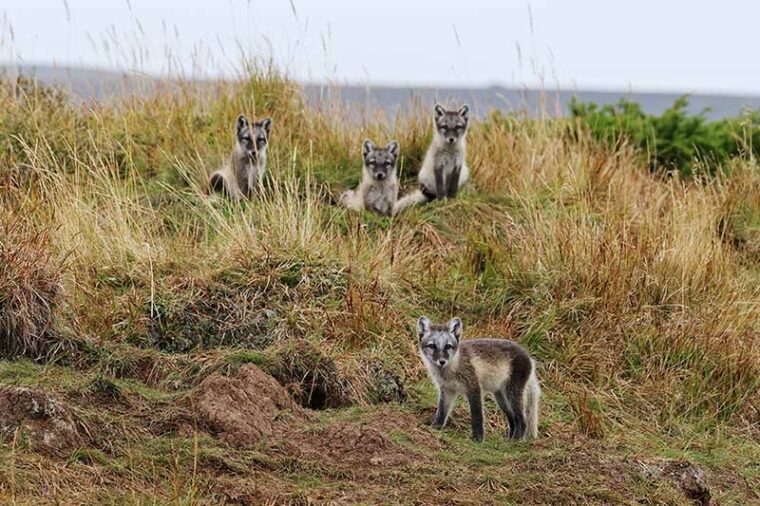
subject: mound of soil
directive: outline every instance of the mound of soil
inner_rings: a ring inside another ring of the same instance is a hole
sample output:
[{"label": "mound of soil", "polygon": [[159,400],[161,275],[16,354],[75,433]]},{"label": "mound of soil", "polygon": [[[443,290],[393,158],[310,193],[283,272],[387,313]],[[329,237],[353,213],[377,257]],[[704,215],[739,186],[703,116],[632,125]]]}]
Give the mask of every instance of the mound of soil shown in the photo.
[{"label": "mound of soil", "polygon": [[6,441],[12,441],[17,430],[39,450],[61,453],[76,447],[82,446],[83,440],[77,429],[77,424],[67,407],[59,401],[39,390],[29,388],[12,386],[2,386],[0,390],[0,435]]},{"label": "mound of soil", "polygon": [[201,424],[230,445],[243,448],[253,446],[265,437],[282,434],[291,421],[307,419],[307,415],[282,386],[273,378],[259,369],[255,364],[245,364],[236,377],[232,378],[216,375],[208,377],[201,385],[193,403]]},{"label": "mound of soil", "polygon": [[337,421],[304,430],[304,424],[311,416],[309,410],[301,407],[277,381],[253,364],[247,364],[241,368],[236,377],[211,376],[202,383],[193,401],[198,423],[210,432],[232,446],[240,448],[250,447],[266,439],[272,444],[270,449],[283,454],[334,465],[356,465],[391,466],[404,464],[420,457],[418,453],[390,439],[388,434],[401,429],[417,447],[431,448],[438,445],[438,441],[430,434],[420,428],[418,422],[413,416],[396,413],[391,410],[381,411],[367,421]]}]

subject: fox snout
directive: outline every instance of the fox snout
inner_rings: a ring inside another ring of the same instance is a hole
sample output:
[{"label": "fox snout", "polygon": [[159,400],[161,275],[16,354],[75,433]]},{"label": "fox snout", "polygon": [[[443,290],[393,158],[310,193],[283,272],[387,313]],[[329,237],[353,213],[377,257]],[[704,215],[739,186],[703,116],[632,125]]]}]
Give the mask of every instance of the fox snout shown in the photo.
[{"label": "fox snout", "polygon": [[384,180],[386,178],[386,174],[383,172],[376,172],[375,174],[375,178],[380,181]]},{"label": "fox snout", "polygon": [[445,359],[439,359],[437,362],[437,363],[439,367],[443,367],[447,364],[447,360]]},{"label": "fox snout", "polygon": [[455,143],[456,139],[455,137],[451,136],[450,135],[447,139],[448,143],[451,144]]}]

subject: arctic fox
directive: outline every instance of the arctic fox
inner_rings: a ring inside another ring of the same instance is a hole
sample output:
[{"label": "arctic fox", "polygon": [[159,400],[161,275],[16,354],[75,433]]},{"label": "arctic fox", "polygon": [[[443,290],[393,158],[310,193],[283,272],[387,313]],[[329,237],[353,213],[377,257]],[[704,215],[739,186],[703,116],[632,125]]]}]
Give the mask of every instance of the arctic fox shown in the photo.
[{"label": "arctic fox", "polygon": [[363,172],[362,181],[356,189],[344,192],[341,196],[339,202],[343,206],[358,211],[365,209],[383,215],[391,215],[398,196],[398,180],[396,174],[396,167],[399,154],[399,145],[398,141],[391,141],[385,148],[377,148],[371,140],[365,140],[362,145],[363,165]]},{"label": "arctic fox", "polygon": [[467,182],[469,176],[469,170],[466,164],[466,137],[469,121],[469,105],[464,105],[458,110],[445,110],[439,103],[435,107],[433,139],[423,160],[422,166],[418,175],[419,189],[412,192],[399,199],[394,207],[394,214],[398,213],[410,206],[442,198],[456,198],[459,189]]},{"label": "arctic fox", "polygon": [[266,169],[267,150],[272,122],[271,118],[265,118],[258,122],[252,123],[241,113],[236,120],[236,135],[235,144],[228,160],[221,169],[213,173],[209,180],[209,185],[212,191],[225,193],[236,201],[251,197],[253,193],[261,185]]},{"label": "arctic fox", "polygon": [[446,423],[457,395],[465,395],[469,403],[473,440],[482,441],[484,435],[482,399],[483,393],[491,393],[509,421],[508,437],[514,439],[536,438],[538,434],[538,415],[541,390],[537,379],[534,362],[526,351],[513,341],[502,339],[479,339],[460,341],[462,333],[462,321],[457,317],[444,324],[433,324],[427,317],[421,316],[416,324],[419,343],[419,352],[431,378],[440,393],[433,427],[442,428]]}]

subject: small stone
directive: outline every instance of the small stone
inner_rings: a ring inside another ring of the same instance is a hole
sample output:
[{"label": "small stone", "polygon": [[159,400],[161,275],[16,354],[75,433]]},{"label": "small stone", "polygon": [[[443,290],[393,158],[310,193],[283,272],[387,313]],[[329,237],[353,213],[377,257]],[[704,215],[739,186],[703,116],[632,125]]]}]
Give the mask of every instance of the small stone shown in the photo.
[{"label": "small stone", "polygon": [[69,409],[61,402],[41,390],[15,386],[2,386],[0,390],[0,435],[6,441],[14,440],[15,432],[19,431],[30,439],[36,449],[53,453],[63,454],[68,450],[82,445],[82,439]]}]

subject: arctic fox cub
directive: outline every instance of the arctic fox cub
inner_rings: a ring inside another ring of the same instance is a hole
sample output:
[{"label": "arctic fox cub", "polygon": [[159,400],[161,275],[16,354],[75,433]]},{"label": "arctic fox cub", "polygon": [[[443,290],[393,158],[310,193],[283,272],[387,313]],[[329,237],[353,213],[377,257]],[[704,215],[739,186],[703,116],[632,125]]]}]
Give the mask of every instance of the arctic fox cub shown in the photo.
[{"label": "arctic fox cub", "polygon": [[469,403],[473,438],[481,442],[484,435],[482,399],[483,393],[491,393],[509,421],[508,437],[514,439],[536,438],[538,434],[538,421],[539,401],[541,392],[535,370],[535,363],[524,349],[514,342],[506,339],[479,339],[460,341],[462,333],[462,321],[457,317],[444,324],[434,324],[424,315],[417,321],[417,332],[419,340],[419,352],[431,378],[440,393],[433,427],[442,428],[446,423],[457,395],[465,395]]},{"label": "arctic fox cub", "polygon": [[394,214],[398,213],[410,206],[443,198],[456,198],[459,189],[467,182],[469,176],[469,170],[466,164],[466,137],[469,121],[469,107],[465,104],[458,110],[446,110],[438,103],[435,107],[433,139],[424,158],[418,177],[419,189],[412,192],[399,199],[394,208]]},{"label": "arctic fox cub", "polygon": [[358,211],[365,209],[383,215],[391,215],[397,199],[399,183],[396,174],[396,167],[399,154],[399,145],[398,141],[391,141],[385,148],[377,148],[371,140],[365,140],[362,145],[363,165],[363,172],[362,181],[356,189],[344,192],[341,196],[339,202],[343,206]]},{"label": "arctic fox cub", "polygon": [[267,150],[272,121],[269,117],[257,122],[251,123],[242,113],[236,120],[236,135],[235,144],[228,160],[222,168],[212,174],[209,180],[209,185],[212,191],[225,193],[236,201],[246,198],[250,198],[254,191],[259,188],[265,174],[266,168]]}]

